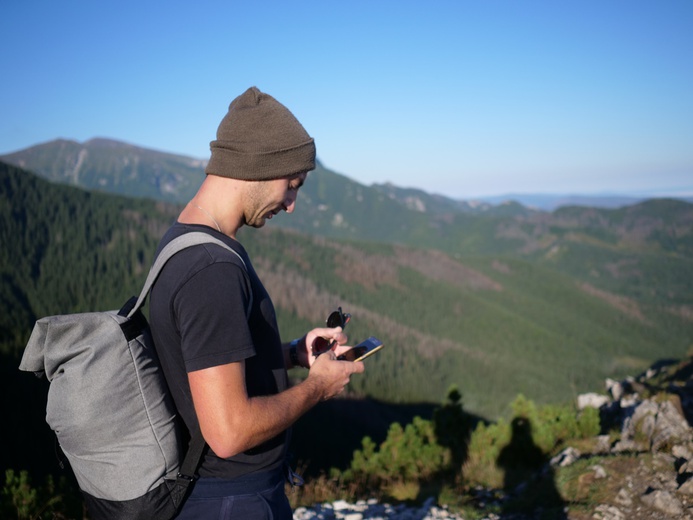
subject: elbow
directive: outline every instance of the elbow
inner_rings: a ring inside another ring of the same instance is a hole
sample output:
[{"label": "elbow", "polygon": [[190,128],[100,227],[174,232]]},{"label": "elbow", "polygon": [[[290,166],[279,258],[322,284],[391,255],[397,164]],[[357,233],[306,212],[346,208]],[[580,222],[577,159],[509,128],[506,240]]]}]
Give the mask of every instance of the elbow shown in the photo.
[{"label": "elbow", "polygon": [[203,432],[203,435],[207,444],[216,456],[223,459],[227,459],[237,455],[245,451],[250,447],[247,442],[247,440],[236,434],[226,433],[228,434],[207,434]]},{"label": "elbow", "polygon": [[237,445],[226,442],[207,442],[208,445],[213,452],[216,456],[223,459],[227,459],[237,455],[245,451],[242,447]]},{"label": "elbow", "polygon": [[225,445],[223,443],[215,444],[208,443],[210,448],[216,456],[223,459],[227,459],[239,454],[243,451],[233,446]]}]

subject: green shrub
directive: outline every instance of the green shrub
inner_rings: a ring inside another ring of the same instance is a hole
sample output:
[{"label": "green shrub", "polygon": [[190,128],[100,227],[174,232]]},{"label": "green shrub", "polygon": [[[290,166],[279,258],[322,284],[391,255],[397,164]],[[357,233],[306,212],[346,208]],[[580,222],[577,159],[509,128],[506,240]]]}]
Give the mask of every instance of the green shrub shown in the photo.
[{"label": "green shrub", "polygon": [[52,477],[47,477],[45,486],[38,488],[32,486],[31,479],[27,471],[21,471],[17,473],[11,469],[7,469],[5,473],[5,481],[1,491],[0,500],[0,513],[2,518],[17,518],[18,520],[29,519],[35,520],[43,518],[66,518],[60,512],[64,507],[62,490],[58,490]]},{"label": "green shrub", "polygon": [[28,472],[22,470],[18,475],[11,469],[7,469],[5,476],[5,483],[2,490],[2,506],[3,512],[9,513],[13,509],[18,519],[33,517],[38,508],[37,501],[38,491],[32,487]]},{"label": "green shrub", "polygon": [[545,405],[540,408],[520,394],[511,405],[514,417],[523,417],[530,422],[532,429],[532,434],[535,444],[546,453],[552,453],[559,446],[568,441],[590,437],[598,434],[600,430],[599,414],[597,410],[589,408],[579,413],[571,405]]},{"label": "green shrub", "polygon": [[586,409],[579,414],[571,405],[547,405],[540,407],[520,394],[512,404],[513,418],[510,424],[502,419],[491,425],[479,424],[472,434],[469,442],[467,459],[461,477],[464,484],[498,488],[508,481],[508,473],[521,469],[520,474],[537,470],[558,449],[569,441],[587,438],[598,434],[600,430],[599,414],[596,409]]},{"label": "green shrub", "polygon": [[390,426],[387,437],[377,450],[374,442],[366,436],[362,443],[362,449],[355,452],[350,468],[350,477],[357,479],[363,479],[373,484],[387,484],[395,482],[416,481],[422,481],[449,467],[450,457],[449,450],[439,445],[436,440],[433,422],[415,417],[412,423],[403,428],[399,423],[394,423]]},{"label": "green shrub", "polygon": [[503,447],[510,443],[511,437],[510,425],[502,419],[497,422],[489,425],[479,423],[471,436],[468,452],[468,457],[463,467],[461,478],[466,483],[491,488],[498,488],[502,486],[503,478],[503,471],[499,469],[496,463]]},{"label": "green shrub", "polygon": [[601,427],[599,410],[595,408],[589,407],[582,411],[578,418],[578,426],[581,438],[587,438],[599,435],[601,431]]}]

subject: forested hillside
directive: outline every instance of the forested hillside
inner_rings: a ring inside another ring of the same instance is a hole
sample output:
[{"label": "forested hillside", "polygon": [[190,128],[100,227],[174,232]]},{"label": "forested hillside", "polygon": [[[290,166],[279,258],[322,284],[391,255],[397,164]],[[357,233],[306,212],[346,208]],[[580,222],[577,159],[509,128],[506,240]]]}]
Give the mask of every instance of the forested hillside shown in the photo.
[{"label": "forested hillside", "polygon": [[[297,210],[292,216],[282,215],[272,222],[273,226],[331,238],[409,245],[416,248],[441,250],[460,258],[495,255],[515,257],[578,278],[583,284],[583,289],[623,307],[637,307],[633,312],[647,313],[639,305],[669,305],[672,312],[690,316],[693,227],[693,205],[679,200],[651,200],[618,209],[599,209],[587,207],[564,207],[551,213],[534,210],[513,202],[496,205],[485,203],[459,201],[417,190],[388,185],[364,186],[319,164],[300,193]],[[24,167],[50,180],[107,192],[185,203],[204,177],[204,161],[142,148],[108,139],[93,139],[83,143],[61,140],[40,144],[2,157],[10,163]]]},{"label": "forested hillside", "polygon": [[[520,392],[540,402],[570,399],[575,393],[646,366],[658,358],[683,356],[692,345],[690,228],[673,202],[661,201],[621,212],[610,234],[593,224],[604,219],[597,211],[588,219],[582,210],[565,210],[545,221],[473,217],[458,233],[471,243],[487,244],[472,254],[452,254],[388,243],[338,241],[270,227],[262,230],[243,230],[239,237],[248,249],[274,300],[284,336],[289,339],[322,322],[329,311],[340,305],[354,316],[349,328],[354,341],[376,334],[387,346],[369,365],[367,374],[354,380],[352,392],[391,402],[437,402],[452,384],[459,384],[468,410],[490,417],[503,413],[511,399]],[[175,217],[180,208],[162,203],[106,195],[50,184],[21,169],[2,164],[2,258],[1,342],[5,352],[19,352],[37,316],[118,306],[139,288],[160,235]],[[648,233],[634,232],[631,222],[657,222],[646,228]],[[295,215],[281,215],[287,221]]]}]

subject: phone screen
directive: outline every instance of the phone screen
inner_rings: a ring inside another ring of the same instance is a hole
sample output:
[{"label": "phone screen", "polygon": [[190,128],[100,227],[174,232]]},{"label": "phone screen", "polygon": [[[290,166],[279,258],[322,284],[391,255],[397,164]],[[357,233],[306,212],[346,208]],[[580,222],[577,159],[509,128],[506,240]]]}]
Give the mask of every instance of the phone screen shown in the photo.
[{"label": "phone screen", "polygon": [[361,361],[378,351],[383,347],[383,343],[375,337],[370,337],[344,353],[337,358],[338,360],[357,361]]}]

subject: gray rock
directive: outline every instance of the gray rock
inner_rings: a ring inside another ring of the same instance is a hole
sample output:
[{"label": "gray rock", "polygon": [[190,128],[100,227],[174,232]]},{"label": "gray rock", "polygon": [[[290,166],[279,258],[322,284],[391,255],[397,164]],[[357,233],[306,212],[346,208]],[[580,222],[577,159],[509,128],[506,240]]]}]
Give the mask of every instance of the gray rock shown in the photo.
[{"label": "gray rock", "polygon": [[660,403],[656,419],[654,431],[652,437],[652,450],[658,450],[666,446],[669,446],[678,442],[688,442],[693,438],[690,427],[685,419],[677,408],[672,402],[668,400]]},{"label": "gray rock", "polygon": [[578,410],[582,410],[589,407],[598,409],[609,402],[609,398],[607,396],[595,393],[586,393],[578,396],[577,401],[577,406]]},{"label": "gray rock", "polygon": [[603,466],[602,466],[598,464],[590,467],[594,471],[595,475],[595,479],[600,479],[608,477],[606,471]]},{"label": "gray rock", "polygon": [[693,478],[689,478],[679,486],[678,491],[683,494],[686,495],[693,495]]},{"label": "gray rock", "polygon": [[311,508],[299,507],[293,513],[293,520],[423,520],[464,520],[464,518],[450,512],[444,507],[436,507],[434,498],[428,498],[421,507],[408,507],[404,504],[391,505],[378,503],[376,499],[362,500],[352,504],[344,500],[338,500],[331,504],[327,503],[315,505]]},{"label": "gray rock", "polygon": [[633,502],[630,492],[623,488],[619,490],[619,491],[615,499],[616,503],[622,506],[627,507],[631,506]]},{"label": "gray rock", "polygon": [[630,396],[625,396],[620,399],[620,407],[624,409],[634,407],[642,400],[636,395],[628,395]]},{"label": "gray rock", "polygon": [[669,492],[664,490],[655,490],[642,496],[641,501],[647,505],[660,511],[666,514],[675,516],[683,514],[684,510],[681,502]]},{"label": "gray rock", "polygon": [[596,443],[593,449],[593,453],[598,454],[605,454],[610,452],[611,448],[611,441],[609,435],[601,435],[596,437]]},{"label": "gray rock", "polygon": [[604,505],[598,505],[595,512],[592,517],[596,520],[625,520],[626,518],[623,512],[614,506]]},{"label": "gray rock", "polygon": [[693,474],[693,461],[684,461],[678,469],[679,476],[680,475],[687,474]]},{"label": "gray rock", "polygon": [[675,457],[689,461],[693,458],[693,453],[691,450],[691,446],[688,444],[684,445],[678,444],[672,447],[672,453]]},{"label": "gray rock", "polygon": [[649,399],[639,403],[632,409],[632,413],[623,422],[621,434],[621,441],[614,447],[614,451],[636,451],[647,450],[658,451],[672,445],[690,442],[693,438],[693,432],[685,419],[674,404],[668,400],[658,403]]},{"label": "gray rock", "polygon": [[606,387],[607,391],[612,397],[616,401],[620,401],[624,395],[624,391],[623,387],[620,382],[607,378],[606,381]]},{"label": "gray rock", "polygon": [[572,464],[579,459],[581,454],[578,450],[572,447],[568,447],[561,452],[550,460],[551,466],[555,466],[564,467],[568,466]]}]

